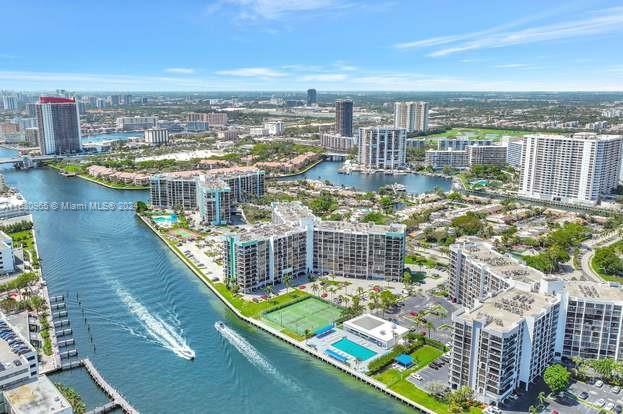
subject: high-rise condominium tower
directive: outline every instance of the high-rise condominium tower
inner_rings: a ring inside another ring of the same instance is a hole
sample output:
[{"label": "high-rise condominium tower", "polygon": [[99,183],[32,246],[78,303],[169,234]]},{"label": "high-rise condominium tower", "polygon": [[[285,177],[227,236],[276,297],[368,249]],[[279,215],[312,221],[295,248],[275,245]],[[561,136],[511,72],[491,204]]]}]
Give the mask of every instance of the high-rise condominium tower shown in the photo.
[{"label": "high-rise condominium tower", "polygon": [[538,134],[524,136],[521,163],[520,195],[540,199],[570,203],[597,203],[602,196],[610,193],[617,187],[621,165],[623,135],[598,135],[594,133],[578,133],[571,136]]},{"label": "high-rise condominium tower", "polygon": [[394,126],[397,128],[402,128],[407,129],[409,132],[414,131],[426,132],[428,128],[428,116],[429,106],[427,102],[395,102],[394,107]]},{"label": "high-rise condominium tower", "polygon": [[336,109],[335,132],[341,136],[352,137],[353,121],[353,101],[349,99],[340,99],[336,101],[335,107]]},{"label": "high-rise condominium tower", "polygon": [[36,106],[36,111],[38,122],[40,151],[42,155],[57,154],[66,154],[75,153],[81,151],[80,119],[75,99],[71,98],[53,97],[48,97],[42,96]]}]

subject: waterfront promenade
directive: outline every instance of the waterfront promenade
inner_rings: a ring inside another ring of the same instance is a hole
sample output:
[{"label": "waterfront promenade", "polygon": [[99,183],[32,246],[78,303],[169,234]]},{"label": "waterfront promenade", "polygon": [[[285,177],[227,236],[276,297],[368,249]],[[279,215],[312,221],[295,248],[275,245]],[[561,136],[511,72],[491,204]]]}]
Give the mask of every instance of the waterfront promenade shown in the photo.
[{"label": "waterfront promenade", "polygon": [[362,373],[345,364],[339,362],[330,358],[300,341],[294,339],[275,329],[259,320],[244,315],[223,296],[214,286],[212,281],[173,245],[170,241],[166,239],[150,221],[142,215],[137,215],[180,259],[233,313],[242,320],[250,324],[315,357],[336,368],[386,394],[417,410],[424,413],[435,414],[436,412],[416,402],[411,400],[392,390],[386,385],[377,380]]}]

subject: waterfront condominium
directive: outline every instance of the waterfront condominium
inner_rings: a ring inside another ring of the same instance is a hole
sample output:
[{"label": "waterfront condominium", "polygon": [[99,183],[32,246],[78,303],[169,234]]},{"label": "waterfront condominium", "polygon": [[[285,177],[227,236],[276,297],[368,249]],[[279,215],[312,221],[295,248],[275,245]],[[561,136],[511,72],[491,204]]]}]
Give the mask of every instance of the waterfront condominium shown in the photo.
[{"label": "waterfront condominium", "polygon": [[319,220],[309,209],[298,202],[290,203],[273,203],[272,223],[252,227],[237,233],[227,235],[224,240],[225,277],[228,282],[237,284],[239,288],[247,292],[278,283],[288,276],[297,277],[312,273],[320,275],[327,274],[354,278],[397,281],[401,280],[404,266],[405,236],[405,226],[398,224],[384,226],[365,223],[354,223]]},{"label": "waterfront condominium", "polygon": [[342,136],[349,137],[353,137],[353,101],[349,99],[338,99],[335,103],[335,133]]},{"label": "waterfront condominium", "polygon": [[416,131],[419,132],[426,132],[428,129],[429,105],[427,102],[395,102],[394,107],[394,127],[405,129],[410,132]]},{"label": "waterfront condominium", "polygon": [[[208,171],[198,170],[182,171],[155,175],[150,178],[150,202],[153,208],[160,209],[181,209],[185,211],[199,210],[201,221],[207,224],[227,224],[229,220],[231,207],[236,203],[245,202],[264,194],[264,172],[254,167],[235,167],[231,168],[212,169]],[[198,183],[203,187],[198,192]]]},{"label": "waterfront condominium", "polygon": [[524,389],[537,378],[554,359],[556,333],[560,304],[560,299],[552,295],[543,295],[512,288],[486,300],[469,310],[461,309],[453,314],[452,354],[449,376],[449,383],[453,389],[467,384],[483,402],[497,404],[519,387]]},{"label": "waterfront condominium", "polygon": [[598,135],[594,133],[577,133],[571,136],[555,135],[526,135],[523,140],[519,194],[531,198],[569,203],[597,204],[604,195],[608,195],[617,187],[621,166],[623,135]]},{"label": "waterfront condominium", "polygon": [[561,276],[547,275],[521,264],[514,257],[496,252],[491,244],[475,238],[467,238],[450,247],[450,298],[463,307],[452,314],[452,349],[449,381],[452,388],[467,385],[473,388],[478,398],[488,403],[498,404],[503,401],[519,386],[526,391],[551,362],[573,357],[623,359],[623,289],[605,283],[569,280]]},{"label": "waterfront condominium", "polygon": [[406,129],[382,127],[366,127],[359,129],[358,161],[364,168],[371,169],[395,169],[404,168],[406,161],[406,139],[407,133]]},{"label": "waterfront condominium", "polygon": [[42,155],[56,155],[77,153],[82,150],[81,142],[80,123],[79,115],[75,100],[71,98],[52,97],[42,96],[36,106],[39,144]]},{"label": "waterfront condominium", "polygon": [[197,204],[202,222],[209,225],[224,225],[231,223],[231,211],[232,207],[231,194],[231,187],[223,180],[214,176],[202,175],[197,178],[196,190],[197,192]]},{"label": "waterfront condominium", "polygon": [[320,137],[320,145],[324,148],[331,151],[344,152],[348,152],[353,148],[355,139],[352,137],[348,137],[330,133],[323,133]]},{"label": "waterfront condominium", "polygon": [[470,167],[476,165],[486,165],[505,166],[507,163],[507,146],[497,145],[477,145],[467,147],[468,159],[468,163]]},{"label": "waterfront condominium", "polygon": [[493,145],[493,141],[486,139],[471,139],[467,137],[461,137],[451,138],[443,137],[437,140],[437,150],[466,150],[470,146],[489,146]]}]

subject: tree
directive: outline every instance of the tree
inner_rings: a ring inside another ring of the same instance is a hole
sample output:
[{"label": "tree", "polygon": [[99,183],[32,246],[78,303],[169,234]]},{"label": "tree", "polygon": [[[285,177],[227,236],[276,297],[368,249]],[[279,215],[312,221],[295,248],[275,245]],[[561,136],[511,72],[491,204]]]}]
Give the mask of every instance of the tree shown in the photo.
[{"label": "tree", "polygon": [[539,410],[533,405],[531,405],[528,410],[529,414],[538,414]]},{"label": "tree", "polygon": [[412,282],[413,284],[413,277],[410,271],[405,271],[403,274],[403,283],[408,286],[409,284],[410,286]]},{"label": "tree", "polygon": [[546,396],[544,392],[539,392],[537,396],[540,406],[544,406],[546,400]]},{"label": "tree", "polygon": [[616,364],[614,360],[615,359],[608,358],[598,359],[591,361],[591,365],[596,372],[603,377],[608,378],[606,377],[611,377]]},{"label": "tree", "polygon": [[469,408],[473,403],[474,397],[474,393],[472,389],[468,386],[461,386],[456,390],[448,395],[448,402],[450,406],[454,404],[464,409]]},{"label": "tree", "polygon": [[291,286],[292,280],[292,276],[289,274],[287,274],[284,278],[284,284],[286,287],[286,293],[288,293]]},{"label": "tree", "polygon": [[547,367],[544,372],[543,377],[544,381],[550,389],[552,393],[558,393],[567,389],[569,385],[570,375],[569,371],[561,364],[554,364]]}]

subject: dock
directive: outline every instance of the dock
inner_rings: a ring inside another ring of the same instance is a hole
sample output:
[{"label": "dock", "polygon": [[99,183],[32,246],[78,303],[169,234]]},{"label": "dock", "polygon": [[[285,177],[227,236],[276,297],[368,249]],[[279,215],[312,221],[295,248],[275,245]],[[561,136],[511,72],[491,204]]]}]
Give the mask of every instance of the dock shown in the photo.
[{"label": "dock", "polygon": [[112,401],[89,412],[98,413],[104,413],[118,407],[122,409],[125,414],[138,414],[138,412],[116,389],[109,384],[97,370],[89,359],[86,358],[82,360],[82,364],[86,369],[89,374],[99,387],[110,397]]}]

